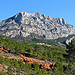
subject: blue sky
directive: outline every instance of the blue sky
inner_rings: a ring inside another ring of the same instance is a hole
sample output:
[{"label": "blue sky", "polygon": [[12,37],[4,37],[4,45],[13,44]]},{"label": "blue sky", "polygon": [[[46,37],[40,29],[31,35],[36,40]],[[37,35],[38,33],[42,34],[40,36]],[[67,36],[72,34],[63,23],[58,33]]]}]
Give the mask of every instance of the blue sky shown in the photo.
[{"label": "blue sky", "polygon": [[38,12],[42,14],[46,14],[44,15],[49,16],[53,18],[54,17],[55,18],[59,18],[57,17],[61,18],[60,17],[65,19],[68,24],[71,24],[75,26],[75,0],[0,0],[0,21],[1,21],[10,17],[18,13],[19,12],[24,12],[33,13]]}]

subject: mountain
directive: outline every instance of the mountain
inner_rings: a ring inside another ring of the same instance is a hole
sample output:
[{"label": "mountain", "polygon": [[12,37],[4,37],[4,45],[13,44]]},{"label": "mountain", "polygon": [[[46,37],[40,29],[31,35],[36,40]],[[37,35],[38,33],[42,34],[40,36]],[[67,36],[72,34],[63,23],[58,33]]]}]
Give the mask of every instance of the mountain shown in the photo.
[{"label": "mountain", "polygon": [[29,13],[25,12],[21,12],[19,13],[18,13],[14,16],[2,21],[0,21],[0,35],[1,35],[13,38],[14,37],[19,36],[26,37],[33,33],[34,34],[41,36],[43,36],[43,38],[48,39],[57,39],[61,37],[67,37],[69,35],[75,34],[75,27],[69,24],[67,24],[63,18],[52,18],[48,16],[46,16],[37,12],[38,13]]}]

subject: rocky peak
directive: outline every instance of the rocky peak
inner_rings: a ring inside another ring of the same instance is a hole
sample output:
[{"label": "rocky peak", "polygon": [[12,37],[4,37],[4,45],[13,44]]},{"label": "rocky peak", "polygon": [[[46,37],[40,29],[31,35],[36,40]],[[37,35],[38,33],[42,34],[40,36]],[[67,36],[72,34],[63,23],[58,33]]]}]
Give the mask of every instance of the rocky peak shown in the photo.
[{"label": "rocky peak", "polygon": [[43,14],[37,13],[39,12],[35,13],[29,13],[25,12],[22,12],[18,13],[12,17],[9,18],[0,22],[0,32],[1,30],[0,34],[10,37],[8,36],[13,37],[14,37],[18,35],[25,37],[31,34],[32,33],[36,34],[37,35],[42,36],[46,39],[56,39],[60,37],[67,37],[68,35],[75,34],[75,27],[74,27],[71,25],[66,23],[64,19],[62,18],[52,18],[48,16],[46,16]]},{"label": "rocky peak", "polygon": [[57,18],[57,23],[62,24],[66,24],[65,20],[62,18]]}]

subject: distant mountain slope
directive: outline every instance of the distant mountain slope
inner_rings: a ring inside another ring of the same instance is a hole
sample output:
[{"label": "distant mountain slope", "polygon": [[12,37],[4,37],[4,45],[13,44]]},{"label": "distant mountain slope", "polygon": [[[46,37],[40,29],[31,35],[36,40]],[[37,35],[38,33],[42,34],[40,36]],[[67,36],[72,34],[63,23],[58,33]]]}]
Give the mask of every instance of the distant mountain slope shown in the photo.
[{"label": "distant mountain slope", "polygon": [[34,13],[30,14],[32,13],[21,12],[19,13],[14,16],[0,22],[0,34],[5,36],[13,38],[14,37],[19,36],[26,37],[32,33],[37,35],[42,36],[46,39],[57,39],[61,37],[67,37],[69,35],[75,34],[75,27],[74,27],[71,25],[66,23],[64,19],[62,18],[52,18],[48,16],[44,16],[43,14],[38,13]]}]

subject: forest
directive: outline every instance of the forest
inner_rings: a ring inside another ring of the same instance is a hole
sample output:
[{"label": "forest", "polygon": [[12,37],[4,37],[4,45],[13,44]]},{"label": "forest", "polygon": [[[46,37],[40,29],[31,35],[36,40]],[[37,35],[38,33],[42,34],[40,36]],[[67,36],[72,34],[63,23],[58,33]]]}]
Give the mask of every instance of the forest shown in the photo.
[{"label": "forest", "polygon": [[3,58],[1,54],[0,57],[0,64],[4,66],[2,67],[5,68],[4,64],[5,65],[8,66],[7,71],[7,72],[0,71],[0,75],[13,75],[13,72],[16,72],[16,75],[21,75],[19,74],[28,75],[74,75],[75,73],[75,37],[71,42],[70,44],[69,42],[69,45],[59,47],[60,46],[53,45],[49,46],[41,45],[37,45],[37,44],[35,41],[34,43],[32,42],[27,43],[21,42],[17,42],[13,40],[7,39],[9,38],[5,38],[1,36],[0,37],[0,47],[3,47],[7,52],[16,55],[14,56],[18,56],[20,54],[24,55],[24,56],[33,58],[41,60],[45,60],[44,61],[46,60],[51,61],[55,63],[56,63],[53,69],[51,69],[48,71],[47,72],[45,68],[41,69],[40,69],[38,64],[34,62],[33,67],[27,62],[29,61],[26,61],[26,64],[23,64],[23,61],[21,60],[18,61],[13,59]]}]

